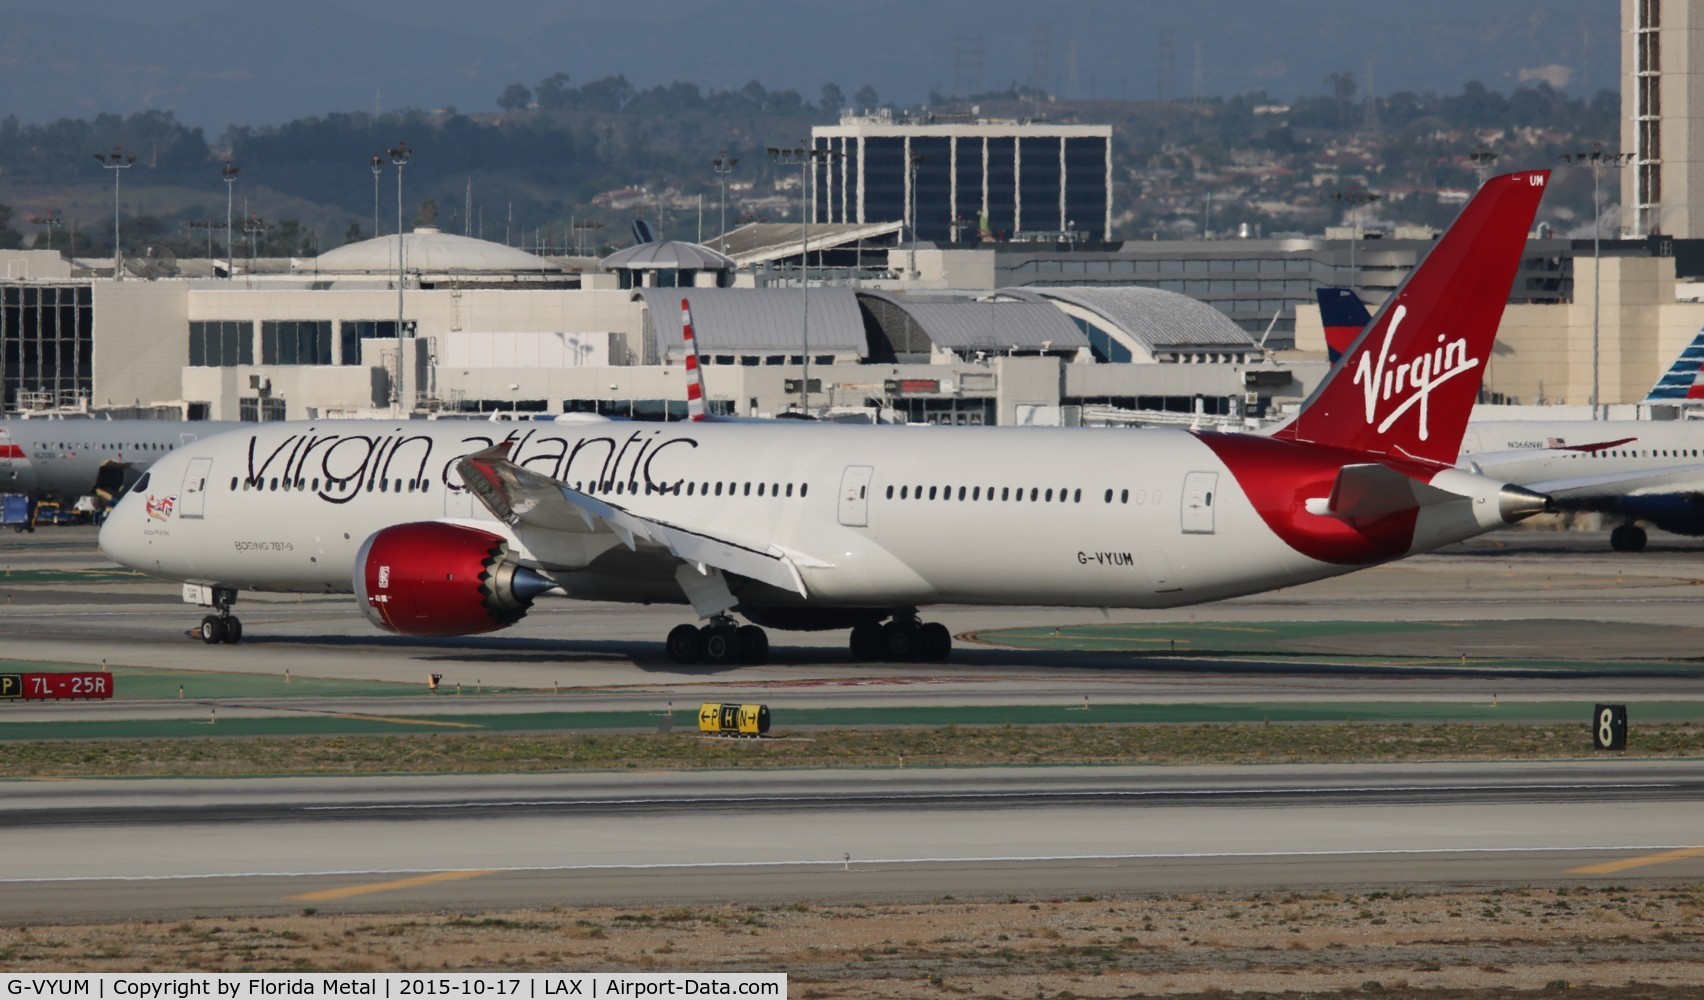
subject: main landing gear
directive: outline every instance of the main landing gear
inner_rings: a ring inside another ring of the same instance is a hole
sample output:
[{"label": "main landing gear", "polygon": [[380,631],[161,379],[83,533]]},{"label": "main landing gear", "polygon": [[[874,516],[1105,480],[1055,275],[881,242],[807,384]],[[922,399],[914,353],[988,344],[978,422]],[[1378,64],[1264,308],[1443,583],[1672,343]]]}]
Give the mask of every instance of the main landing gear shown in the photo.
[{"label": "main landing gear", "polygon": [[946,660],[952,649],[952,634],[940,623],[920,623],[913,613],[896,616],[886,624],[868,623],[853,627],[850,636],[850,647],[853,657],[860,661],[909,661],[938,662]]},{"label": "main landing gear", "polygon": [[[886,623],[867,621],[851,629],[850,648],[854,659],[861,662],[940,662],[948,658],[952,648],[952,634],[940,623],[921,623],[913,610],[897,613]],[[669,633],[666,644],[668,655],[673,662],[684,665],[697,663],[757,665],[766,662],[769,644],[765,629],[754,625],[739,625],[730,615],[713,616],[704,627],[688,624],[679,625]],[[830,626],[819,620],[812,624],[789,619],[793,627],[815,630]],[[772,621],[779,628],[787,625]]]},{"label": "main landing gear", "polygon": [[741,626],[730,616],[720,615],[712,618],[704,627],[687,624],[679,625],[669,633],[666,645],[669,656],[676,663],[685,665],[702,662],[714,665],[742,664],[747,665],[761,665],[767,658],[769,645],[766,630],[753,625]]},{"label": "main landing gear", "polygon": [[1623,552],[1638,552],[1643,551],[1647,543],[1647,535],[1644,529],[1633,523],[1629,522],[1613,529],[1610,538],[1611,546],[1614,551]]},{"label": "main landing gear", "polygon": [[214,602],[218,613],[205,615],[199,626],[190,633],[193,638],[198,638],[208,645],[225,644],[236,644],[241,641],[243,630],[240,620],[230,613],[236,598],[236,591],[219,588],[214,591]]}]

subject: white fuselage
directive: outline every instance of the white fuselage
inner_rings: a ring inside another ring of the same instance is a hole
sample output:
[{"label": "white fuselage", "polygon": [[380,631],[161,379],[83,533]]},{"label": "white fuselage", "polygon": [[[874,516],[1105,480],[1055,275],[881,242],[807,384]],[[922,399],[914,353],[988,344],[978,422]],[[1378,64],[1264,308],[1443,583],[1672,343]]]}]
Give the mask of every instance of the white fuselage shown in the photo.
[{"label": "white fuselage", "polygon": [[[1202,602],[1338,574],[1358,567],[1305,557],[1273,533],[1216,452],[1190,431],[705,424],[479,425],[444,423],[323,422],[261,426],[215,438],[159,462],[106,521],[101,546],[118,561],[170,579],[238,589],[296,592],[350,592],[358,549],[374,531],[405,522],[454,519],[506,536],[523,564],[546,571],[572,596],[633,601],[682,601],[669,563],[627,548],[614,536],[519,533],[498,522],[462,487],[455,460],[512,436],[514,462],[641,516],[759,550],[778,549],[793,555],[813,604],[846,606],[963,603],[1160,607]],[[1482,501],[1447,512],[1422,511],[1406,555],[1476,534],[1501,521]],[[749,601],[798,604],[799,596],[767,588]]]},{"label": "white fuselage", "polygon": [[[1704,421],[1575,420],[1571,421],[1470,421],[1462,446],[1462,465],[1468,465],[1483,455],[1496,462],[1498,474],[1520,482],[1604,474],[1650,471],[1704,463]],[[1619,442],[1610,447],[1598,447],[1609,442]]]},{"label": "white fuselage", "polygon": [[176,449],[206,436],[245,426],[239,423],[171,420],[129,420],[33,418],[0,421],[0,492],[20,492],[72,499],[95,491],[102,467],[110,462],[142,469]]}]

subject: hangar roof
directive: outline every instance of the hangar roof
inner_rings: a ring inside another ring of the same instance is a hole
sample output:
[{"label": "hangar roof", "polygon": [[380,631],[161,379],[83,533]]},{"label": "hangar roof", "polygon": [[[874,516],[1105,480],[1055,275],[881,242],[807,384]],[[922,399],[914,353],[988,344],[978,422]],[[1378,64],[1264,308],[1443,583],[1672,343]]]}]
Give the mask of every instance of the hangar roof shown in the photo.
[{"label": "hangar roof", "polygon": [[1089,346],[1089,340],[1070,318],[1052,304],[1043,300],[965,301],[924,300],[866,290],[860,293],[864,298],[885,300],[912,319],[931,343],[946,349],[981,349],[1003,351],[1014,348],[1045,349],[1072,349]]},{"label": "hangar roof", "polygon": [[601,266],[606,270],[732,270],[736,265],[732,259],[706,246],[680,241],[645,242],[616,252],[602,259]]},{"label": "hangar roof", "polygon": [[[485,240],[445,233],[435,228],[422,227],[402,237],[406,268],[413,272],[440,273],[465,272],[505,273],[559,272],[561,268],[546,259],[521,250]],[[393,235],[345,245],[326,252],[317,258],[315,270],[322,272],[393,274],[397,266],[397,237]]]},{"label": "hangar roof", "polygon": [[[726,253],[740,266],[751,266],[797,256],[800,251],[800,235],[808,230],[809,248],[814,251],[855,245],[861,240],[873,240],[898,233],[904,224],[899,221],[870,223],[814,223],[802,228],[798,223],[755,223],[744,225],[710,241],[716,247],[726,246]],[[886,243],[880,250],[885,253]]]},{"label": "hangar roof", "polygon": [[1080,286],[1076,287],[1039,287],[1002,289],[999,294],[1027,300],[1054,300],[1071,304],[1098,314],[1142,343],[1151,351],[1203,349],[1256,350],[1258,346],[1254,339],[1222,313],[1203,302],[1178,293],[1140,286]]},{"label": "hangar roof", "polygon": [[[645,302],[659,358],[684,349],[680,305],[682,298],[689,300],[699,351],[801,351],[806,317],[804,297],[798,289],[636,288],[634,297]],[[867,356],[867,339],[853,290],[842,287],[816,287],[809,290],[809,344],[810,350]]]}]

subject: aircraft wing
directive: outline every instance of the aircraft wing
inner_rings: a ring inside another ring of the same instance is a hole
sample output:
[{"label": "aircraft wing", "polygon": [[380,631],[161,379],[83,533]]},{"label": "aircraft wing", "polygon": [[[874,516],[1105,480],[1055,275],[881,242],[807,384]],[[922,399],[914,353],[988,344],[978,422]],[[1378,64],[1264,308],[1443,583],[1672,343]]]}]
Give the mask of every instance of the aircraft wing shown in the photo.
[{"label": "aircraft wing", "polygon": [[810,557],[773,546],[762,549],[637,514],[604,499],[581,492],[560,481],[520,467],[508,459],[509,441],[458,460],[457,467],[467,486],[496,518],[511,526],[524,525],[545,531],[613,535],[631,550],[647,549],[664,551],[702,571],[711,568],[742,576],[809,597],[798,566],[828,566]]}]

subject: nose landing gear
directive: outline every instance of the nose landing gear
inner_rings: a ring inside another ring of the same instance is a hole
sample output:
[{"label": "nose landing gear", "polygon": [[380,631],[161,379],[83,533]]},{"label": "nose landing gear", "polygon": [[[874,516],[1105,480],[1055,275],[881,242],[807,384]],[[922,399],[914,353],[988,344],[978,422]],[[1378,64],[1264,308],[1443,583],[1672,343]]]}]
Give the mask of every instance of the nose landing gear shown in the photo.
[{"label": "nose landing gear", "polygon": [[210,645],[223,644],[236,644],[241,641],[243,630],[240,620],[231,613],[231,607],[235,603],[237,591],[225,588],[213,588],[213,604],[218,613],[205,615],[199,626],[190,632],[190,636]]}]

